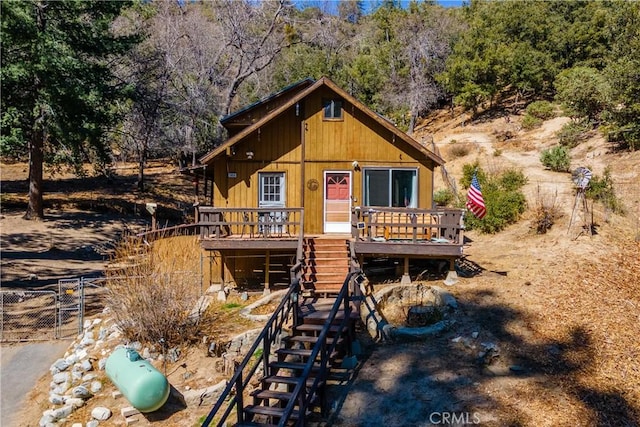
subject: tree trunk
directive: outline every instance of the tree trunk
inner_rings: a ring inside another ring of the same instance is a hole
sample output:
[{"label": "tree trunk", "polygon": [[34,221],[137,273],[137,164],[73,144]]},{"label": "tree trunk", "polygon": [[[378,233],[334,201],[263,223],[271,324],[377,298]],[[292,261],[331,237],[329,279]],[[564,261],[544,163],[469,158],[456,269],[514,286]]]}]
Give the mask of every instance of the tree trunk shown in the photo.
[{"label": "tree trunk", "polygon": [[138,172],[137,185],[137,189],[142,192],[144,192],[144,170],[146,158],[146,153],[143,149],[139,156],[139,165]]},{"label": "tree trunk", "polygon": [[407,133],[408,135],[412,136],[413,133],[415,129],[415,125],[417,120],[417,114],[411,113],[410,120]]},{"label": "tree trunk", "polygon": [[43,157],[44,131],[39,128],[34,134],[29,144],[29,200],[27,210],[24,216],[25,219],[33,219],[42,220],[44,217],[43,202]]}]

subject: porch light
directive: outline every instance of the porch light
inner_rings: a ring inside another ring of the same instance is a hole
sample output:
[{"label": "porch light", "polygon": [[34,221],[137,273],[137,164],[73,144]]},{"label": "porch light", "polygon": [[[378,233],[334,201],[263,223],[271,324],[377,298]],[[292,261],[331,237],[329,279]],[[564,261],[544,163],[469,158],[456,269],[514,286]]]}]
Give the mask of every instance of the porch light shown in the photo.
[{"label": "porch light", "polygon": [[254,152],[252,151],[247,151],[246,153],[247,159],[252,160],[254,156]]}]

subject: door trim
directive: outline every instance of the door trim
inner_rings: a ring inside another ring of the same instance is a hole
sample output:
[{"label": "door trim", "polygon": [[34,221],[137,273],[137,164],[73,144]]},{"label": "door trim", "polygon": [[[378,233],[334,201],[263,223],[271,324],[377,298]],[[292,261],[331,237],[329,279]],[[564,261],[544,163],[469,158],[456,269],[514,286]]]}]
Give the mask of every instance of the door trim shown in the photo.
[{"label": "door trim", "polygon": [[[325,170],[323,173],[323,210],[322,214],[323,222],[323,233],[341,233],[339,234],[351,233],[351,211],[352,205],[353,183],[353,175],[351,170]],[[327,178],[328,174],[333,174],[335,173],[347,174],[349,178],[349,194],[347,210],[348,214],[346,222],[331,222],[327,221]]]}]

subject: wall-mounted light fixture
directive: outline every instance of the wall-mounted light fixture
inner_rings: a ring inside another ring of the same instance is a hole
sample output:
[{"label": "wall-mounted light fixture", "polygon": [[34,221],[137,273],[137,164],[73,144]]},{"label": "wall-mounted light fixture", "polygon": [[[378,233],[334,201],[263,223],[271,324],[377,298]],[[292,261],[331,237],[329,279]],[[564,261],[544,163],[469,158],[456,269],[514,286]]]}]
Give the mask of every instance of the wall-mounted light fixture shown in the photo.
[{"label": "wall-mounted light fixture", "polygon": [[357,160],[355,160],[352,162],[352,166],[355,171],[359,171],[360,169],[360,168],[359,164]]},{"label": "wall-mounted light fixture", "polygon": [[254,156],[254,152],[252,151],[247,151],[246,153],[247,159],[252,160]]}]

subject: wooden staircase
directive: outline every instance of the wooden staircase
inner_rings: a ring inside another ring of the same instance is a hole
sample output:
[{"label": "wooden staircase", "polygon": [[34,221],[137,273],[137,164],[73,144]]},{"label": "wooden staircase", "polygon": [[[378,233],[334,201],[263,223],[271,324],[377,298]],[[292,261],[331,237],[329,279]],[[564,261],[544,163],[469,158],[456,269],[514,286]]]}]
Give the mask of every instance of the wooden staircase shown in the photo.
[{"label": "wooden staircase", "polygon": [[[298,262],[291,268],[291,286],[239,366],[202,425],[206,427],[212,424],[220,427],[228,425],[227,421],[235,414],[235,427],[305,426],[311,416],[324,416],[327,408],[325,392],[328,381],[347,380],[356,361],[351,352],[358,312],[360,293],[357,285],[361,272],[358,265],[353,263],[349,243],[346,238],[309,238],[299,241],[297,256]],[[288,331],[288,336],[282,339],[283,331]],[[258,352],[260,345],[264,351]]]},{"label": "wooden staircase", "polygon": [[307,291],[306,295],[323,296],[335,295],[339,293],[341,289],[345,278],[349,271],[350,261],[349,241],[344,238],[323,238],[305,238],[303,246],[303,256],[304,254],[302,277],[303,291]]}]

